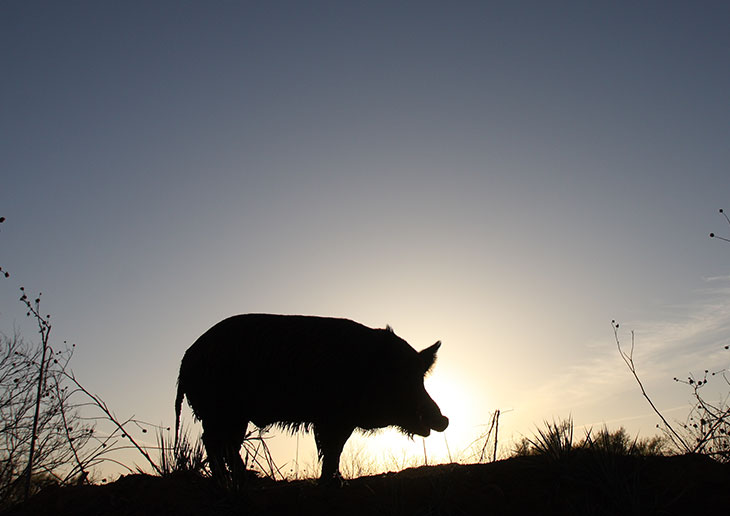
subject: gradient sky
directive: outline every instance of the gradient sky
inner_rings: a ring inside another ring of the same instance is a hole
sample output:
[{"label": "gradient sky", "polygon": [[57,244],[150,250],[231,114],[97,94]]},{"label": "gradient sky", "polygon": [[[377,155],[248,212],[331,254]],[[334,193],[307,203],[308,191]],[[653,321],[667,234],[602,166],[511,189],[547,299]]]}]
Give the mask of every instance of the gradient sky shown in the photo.
[{"label": "gradient sky", "polygon": [[[709,231],[730,237],[730,228],[717,210],[730,207],[730,5],[726,2],[191,2],[58,2],[4,1],[0,6],[0,217],[0,265],[13,275],[0,283],[0,331],[35,336],[17,299],[19,285],[43,294],[43,311],[53,314],[55,343],[76,342],[75,373],[120,415],[171,425],[177,367],[184,351],[203,331],[225,316],[248,312],[295,313],[347,317],[377,328],[389,324],[418,350],[442,339],[439,362],[428,382],[433,396],[453,422],[446,434],[451,452],[465,448],[497,408],[504,410],[501,440],[530,434],[542,420],[572,416],[578,426],[606,423],[648,436],[656,422],[616,351],[610,320],[636,331],[636,362],[649,390],[671,419],[685,417],[690,392],[671,378],[730,362],[722,348],[730,339],[730,245],[708,238]],[[292,461],[291,442],[280,444],[280,462]],[[425,442],[436,451],[444,440],[438,434]]]}]

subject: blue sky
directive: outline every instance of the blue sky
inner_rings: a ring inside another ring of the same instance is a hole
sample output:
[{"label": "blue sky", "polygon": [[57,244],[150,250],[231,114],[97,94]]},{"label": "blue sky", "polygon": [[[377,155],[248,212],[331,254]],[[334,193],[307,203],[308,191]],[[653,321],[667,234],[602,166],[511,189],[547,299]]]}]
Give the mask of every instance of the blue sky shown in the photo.
[{"label": "blue sky", "polygon": [[689,371],[728,365],[728,356],[719,352],[728,337],[730,248],[707,233],[730,234],[718,208],[728,208],[730,137],[730,7],[724,2],[5,2],[0,8],[0,103],[0,215],[7,217],[0,233],[0,264],[13,273],[0,290],[0,329],[7,334],[26,324],[15,288],[43,291],[44,309],[53,314],[55,339],[76,342],[75,373],[118,412],[170,425],[177,367],[184,350],[208,327],[230,314],[250,312],[300,313],[347,317],[377,328],[389,324],[418,350],[440,338],[444,343],[433,377],[433,395],[453,424],[446,437],[456,449],[501,407],[506,435],[528,434],[545,418],[573,416],[578,425],[608,422],[647,434],[655,424],[614,347],[611,318],[636,331],[638,367],[663,408],[684,407],[689,393],[670,380]]}]

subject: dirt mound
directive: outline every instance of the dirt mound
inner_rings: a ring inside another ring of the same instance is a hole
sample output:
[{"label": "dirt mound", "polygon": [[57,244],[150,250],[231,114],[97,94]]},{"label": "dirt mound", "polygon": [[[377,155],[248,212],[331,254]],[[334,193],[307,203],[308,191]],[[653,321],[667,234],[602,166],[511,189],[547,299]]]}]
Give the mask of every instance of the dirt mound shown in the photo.
[{"label": "dirt mound", "polygon": [[238,493],[226,492],[209,479],[181,474],[163,478],[144,475],[128,475],[111,484],[46,489],[24,504],[5,514],[16,516],[153,515],[285,515],[360,515],[383,514],[414,515],[510,514],[681,514],[721,510],[730,505],[730,466],[719,464],[703,456],[688,455],[673,457],[627,457],[577,453],[560,460],[549,460],[543,457],[520,457],[489,464],[463,465],[454,464],[407,469],[401,472],[353,479],[342,486],[318,486],[312,481],[277,482],[254,480]]}]

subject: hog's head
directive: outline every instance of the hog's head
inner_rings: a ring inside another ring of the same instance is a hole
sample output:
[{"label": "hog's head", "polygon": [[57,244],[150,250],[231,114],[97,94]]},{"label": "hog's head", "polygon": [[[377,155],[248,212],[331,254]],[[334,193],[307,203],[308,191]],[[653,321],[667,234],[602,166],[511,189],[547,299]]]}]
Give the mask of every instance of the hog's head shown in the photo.
[{"label": "hog's head", "polygon": [[367,412],[374,416],[364,428],[377,428],[389,426],[395,426],[408,435],[429,436],[432,430],[444,431],[450,422],[447,417],[443,416],[438,406],[425,390],[424,378],[432,368],[436,360],[436,353],[441,345],[440,341],[421,351],[417,352],[403,340],[396,336],[391,331],[388,357],[379,364],[377,387],[371,398],[372,405]]},{"label": "hog's head", "polygon": [[435,364],[437,351],[441,345],[440,340],[434,344],[418,353],[418,355],[422,363],[422,367],[419,380],[411,393],[412,399],[415,403],[415,411],[407,413],[410,416],[399,425],[404,432],[408,434],[414,434],[426,437],[430,435],[431,430],[442,432],[448,427],[449,419],[445,416],[443,416],[438,406],[426,391],[423,381],[424,377],[428,374]]}]

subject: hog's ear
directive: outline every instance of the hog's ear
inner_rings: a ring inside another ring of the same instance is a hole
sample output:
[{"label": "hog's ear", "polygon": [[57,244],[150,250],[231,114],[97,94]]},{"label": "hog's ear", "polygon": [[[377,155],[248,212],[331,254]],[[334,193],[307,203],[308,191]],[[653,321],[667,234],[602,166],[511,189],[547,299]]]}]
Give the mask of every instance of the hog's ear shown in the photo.
[{"label": "hog's ear", "polygon": [[424,375],[428,373],[431,369],[435,363],[437,357],[436,356],[437,352],[441,345],[441,341],[437,341],[436,343],[429,347],[419,352],[424,364]]}]

